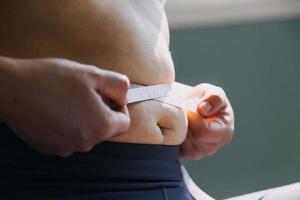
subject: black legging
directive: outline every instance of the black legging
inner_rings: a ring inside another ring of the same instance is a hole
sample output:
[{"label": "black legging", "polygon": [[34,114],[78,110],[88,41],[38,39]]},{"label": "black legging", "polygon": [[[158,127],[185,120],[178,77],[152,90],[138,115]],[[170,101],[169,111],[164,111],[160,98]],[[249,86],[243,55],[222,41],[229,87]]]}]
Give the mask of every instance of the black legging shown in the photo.
[{"label": "black legging", "polygon": [[192,200],[184,185],[179,163],[177,159],[179,146],[152,145],[106,142],[96,145],[92,151],[87,153],[76,153],[69,157],[65,158],[40,154],[32,149],[18,138],[6,125],[2,124],[0,127],[0,153],[1,157],[0,164],[0,199],[69,199],[80,200],[84,199],[89,200],[95,199],[112,200],[142,200]]}]

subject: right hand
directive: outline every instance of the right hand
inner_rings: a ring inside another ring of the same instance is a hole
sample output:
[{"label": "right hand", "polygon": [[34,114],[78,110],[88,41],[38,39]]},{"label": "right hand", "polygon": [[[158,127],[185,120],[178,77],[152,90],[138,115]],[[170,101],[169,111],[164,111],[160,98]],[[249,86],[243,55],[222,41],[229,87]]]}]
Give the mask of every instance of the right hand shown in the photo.
[{"label": "right hand", "polygon": [[[127,131],[129,127],[130,120],[126,104],[126,98],[129,85],[128,78],[124,75],[71,61],[63,59],[31,59],[17,60],[13,60],[14,66],[13,75],[10,81],[7,80],[5,98],[9,98],[6,102],[5,122],[15,131],[17,135],[33,148],[41,153],[52,154],[60,156],[70,156],[74,151],[85,152],[91,150],[94,145],[108,138]],[[114,109],[107,105],[106,100],[116,105]]]}]

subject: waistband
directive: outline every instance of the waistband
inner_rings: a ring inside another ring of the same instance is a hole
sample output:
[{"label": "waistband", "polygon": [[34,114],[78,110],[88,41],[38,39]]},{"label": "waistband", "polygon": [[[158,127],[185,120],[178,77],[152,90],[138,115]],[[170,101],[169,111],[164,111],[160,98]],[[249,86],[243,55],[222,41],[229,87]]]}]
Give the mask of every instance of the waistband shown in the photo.
[{"label": "waistband", "polygon": [[[56,187],[97,188],[98,190],[143,189],[161,187],[173,187],[184,184],[179,162],[177,158],[180,146],[139,144],[110,142],[103,142],[95,146],[92,151],[85,153],[75,153],[69,157],[64,158],[41,154],[33,150],[14,135],[7,136],[12,132],[9,128],[2,125],[0,127],[1,149],[0,154],[2,158],[0,161],[0,175],[1,177],[0,184],[10,185],[14,187],[22,187],[26,185],[26,187]],[[5,134],[7,137],[5,141]]]}]

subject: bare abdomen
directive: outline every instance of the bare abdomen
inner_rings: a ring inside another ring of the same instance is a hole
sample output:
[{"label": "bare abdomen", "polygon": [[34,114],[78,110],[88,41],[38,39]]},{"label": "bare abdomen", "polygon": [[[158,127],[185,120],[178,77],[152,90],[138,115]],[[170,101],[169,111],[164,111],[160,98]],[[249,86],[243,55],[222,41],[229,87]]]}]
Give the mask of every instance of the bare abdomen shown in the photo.
[{"label": "bare abdomen", "polygon": [[[59,57],[74,60],[79,62],[122,73],[127,75],[132,83],[148,85],[173,82],[175,78],[174,66],[169,51],[169,36],[167,22],[164,9],[158,0],[137,1],[119,1],[103,0],[99,1],[89,0],[84,1],[78,0],[69,1],[65,0],[58,1],[46,0],[42,1],[30,0],[25,3],[15,0],[5,0],[0,11],[0,55],[21,58]],[[139,103],[128,105],[131,118],[130,130],[126,133],[111,139],[112,141],[157,144],[180,144],[185,137],[187,126],[185,112],[176,107],[152,100]]]}]

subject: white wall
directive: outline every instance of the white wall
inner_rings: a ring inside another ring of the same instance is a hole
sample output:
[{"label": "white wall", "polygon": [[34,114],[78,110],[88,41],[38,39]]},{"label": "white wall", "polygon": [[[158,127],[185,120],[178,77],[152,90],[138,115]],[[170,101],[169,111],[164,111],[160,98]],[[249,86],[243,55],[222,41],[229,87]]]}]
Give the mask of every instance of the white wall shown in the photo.
[{"label": "white wall", "polygon": [[167,0],[166,9],[171,28],[181,28],[193,26],[213,25],[227,23],[238,23],[246,21],[254,21],[274,19],[281,19],[299,17],[300,15],[300,0]]}]

